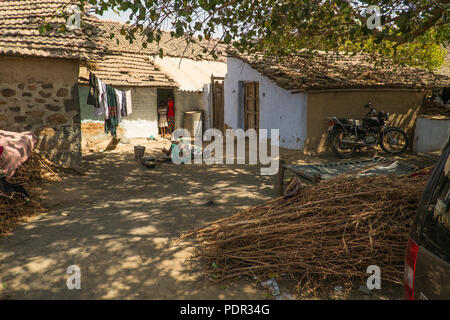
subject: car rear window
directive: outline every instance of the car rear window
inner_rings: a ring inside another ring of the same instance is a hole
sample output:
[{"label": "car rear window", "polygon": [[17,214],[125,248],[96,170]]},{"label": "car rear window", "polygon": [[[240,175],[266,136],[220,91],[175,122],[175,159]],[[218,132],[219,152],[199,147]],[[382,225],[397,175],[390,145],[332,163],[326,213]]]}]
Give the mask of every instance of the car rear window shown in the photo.
[{"label": "car rear window", "polygon": [[[442,168],[439,172],[439,176],[434,187],[427,207],[422,231],[421,244],[429,251],[449,263],[450,263],[450,191],[450,180],[444,169],[445,165],[443,163]],[[449,162],[450,158],[447,156]]]}]

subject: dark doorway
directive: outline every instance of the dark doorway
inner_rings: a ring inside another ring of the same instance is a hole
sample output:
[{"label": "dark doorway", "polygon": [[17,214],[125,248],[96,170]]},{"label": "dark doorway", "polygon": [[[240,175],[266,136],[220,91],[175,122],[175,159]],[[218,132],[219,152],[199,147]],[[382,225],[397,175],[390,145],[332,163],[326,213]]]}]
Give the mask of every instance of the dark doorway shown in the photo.
[{"label": "dark doorway", "polygon": [[162,89],[158,88],[157,91],[157,103],[158,107],[161,101],[162,101],[167,104],[168,100],[168,97],[171,96],[174,98],[174,90],[172,89]]},{"label": "dark doorway", "polygon": [[[164,89],[158,88],[157,91],[157,111],[159,107],[162,102],[167,108],[168,103],[168,99],[170,95],[171,96],[175,102],[174,90],[172,89]],[[161,129],[160,127],[159,130],[159,134],[162,134]],[[158,115],[158,123],[159,121],[159,113]],[[176,108],[176,102],[175,104],[175,110]]]},{"label": "dark doorway", "polygon": [[212,98],[213,106],[212,110],[213,116],[213,128],[220,130],[222,132],[224,132],[224,77],[216,77],[215,78],[213,74],[211,78],[212,84]]}]

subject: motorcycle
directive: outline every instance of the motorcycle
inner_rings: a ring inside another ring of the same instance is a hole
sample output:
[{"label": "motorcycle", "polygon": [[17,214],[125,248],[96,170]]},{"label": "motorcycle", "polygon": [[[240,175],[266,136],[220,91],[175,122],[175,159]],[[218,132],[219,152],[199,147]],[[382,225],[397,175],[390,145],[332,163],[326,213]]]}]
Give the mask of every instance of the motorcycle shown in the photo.
[{"label": "motorcycle", "polygon": [[362,120],[347,119],[334,117],[328,118],[328,130],[327,145],[331,145],[333,151],[339,158],[351,158],[355,152],[363,147],[379,145],[383,151],[389,154],[399,154],[405,151],[409,143],[407,134],[401,128],[393,127],[388,127],[386,124],[389,118],[389,114],[383,111],[377,112],[369,102],[364,107],[370,109]]}]

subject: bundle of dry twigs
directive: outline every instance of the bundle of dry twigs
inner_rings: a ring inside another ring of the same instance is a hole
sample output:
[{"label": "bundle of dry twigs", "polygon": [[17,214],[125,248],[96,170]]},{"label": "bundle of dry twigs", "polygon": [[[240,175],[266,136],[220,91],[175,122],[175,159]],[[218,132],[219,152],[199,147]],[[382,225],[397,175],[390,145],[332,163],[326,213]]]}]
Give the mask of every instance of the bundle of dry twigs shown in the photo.
[{"label": "bundle of dry twigs", "polygon": [[199,229],[184,234],[179,241],[195,236],[200,246],[192,260],[208,260],[207,266],[215,265],[214,273],[219,281],[225,281],[244,276],[266,277],[270,274],[287,274],[297,281],[298,286],[326,278],[331,281],[350,280],[359,276],[367,276],[366,271],[368,266],[377,264],[381,269],[382,280],[397,283],[401,283],[406,244],[415,212],[428,177],[423,175],[413,177],[385,176],[376,176],[361,178],[353,178],[348,175],[303,188],[298,194],[290,198],[282,197],[259,206],[253,207],[227,218],[219,220]]},{"label": "bundle of dry twigs", "polygon": [[61,181],[61,178],[59,174],[59,170],[58,166],[49,160],[47,156],[43,153],[36,151],[34,151],[31,155],[16,171],[14,175],[11,180],[11,182],[25,185],[27,187],[33,187],[45,181]]},{"label": "bundle of dry twigs", "polygon": [[11,183],[20,184],[30,193],[30,199],[25,199],[23,195],[18,193],[6,194],[0,192],[0,236],[9,234],[15,227],[19,223],[23,221],[28,217],[36,215],[45,211],[42,207],[37,199],[37,195],[33,189],[45,181],[61,181],[58,171],[57,166],[47,159],[45,155],[34,151],[31,156],[17,170],[11,180]]}]

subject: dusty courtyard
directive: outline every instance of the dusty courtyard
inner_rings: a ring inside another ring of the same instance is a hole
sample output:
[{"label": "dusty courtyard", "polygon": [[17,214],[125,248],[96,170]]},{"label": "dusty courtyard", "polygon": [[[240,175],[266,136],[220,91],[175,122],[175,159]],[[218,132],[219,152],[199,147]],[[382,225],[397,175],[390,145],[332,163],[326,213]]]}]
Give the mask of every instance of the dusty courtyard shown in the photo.
[{"label": "dusty courtyard", "polygon": [[[176,246],[170,245],[182,232],[232,213],[240,209],[263,202],[273,196],[273,177],[261,176],[256,166],[208,166],[161,164],[153,169],[147,169],[134,159],[131,145],[124,145],[120,150],[88,155],[84,159],[85,175],[69,174],[62,182],[44,186],[42,192],[45,205],[50,212],[18,227],[10,237],[0,239],[0,278],[3,296],[12,299],[112,299],[116,298],[125,299],[262,299],[265,293],[248,282],[236,283],[230,286],[211,286],[201,272],[190,272],[190,266],[184,262],[194,251],[189,245]],[[66,268],[71,265],[78,265],[81,269],[81,290],[68,290],[66,286]],[[146,154],[159,154],[164,143],[145,141],[141,143],[151,149]]]},{"label": "dusty courtyard", "polygon": [[[143,139],[132,144],[122,144],[115,150],[84,155],[83,164],[84,175],[66,173],[62,182],[45,185],[39,190],[48,213],[36,217],[18,227],[11,236],[0,239],[0,298],[13,299],[266,299],[270,297],[255,280],[239,280],[227,285],[212,284],[197,265],[191,265],[185,261],[195,250],[190,242],[175,246],[172,242],[184,232],[272,198],[276,195],[273,176],[261,176],[258,165],[176,165],[163,162],[153,169],[146,168],[134,160],[133,145],[140,144],[147,147],[146,155],[161,155],[161,149],[168,146],[168,141],[148,141]],[[81,270],[81,290],[69,290],[65,284],[69,275],[65,272],[70,265],[78,265]],[[282,292],[294,293],[294,283],[281,281]],[[387,298],[401,298],[401,288],[395,288],[394,292],[387,292]],[[283,159],[299,159],[294,153],[284,152]],[[371,298],[357,293],[346,298]],[[305,157],[306,161],[314,161],[319,159]]]}]

